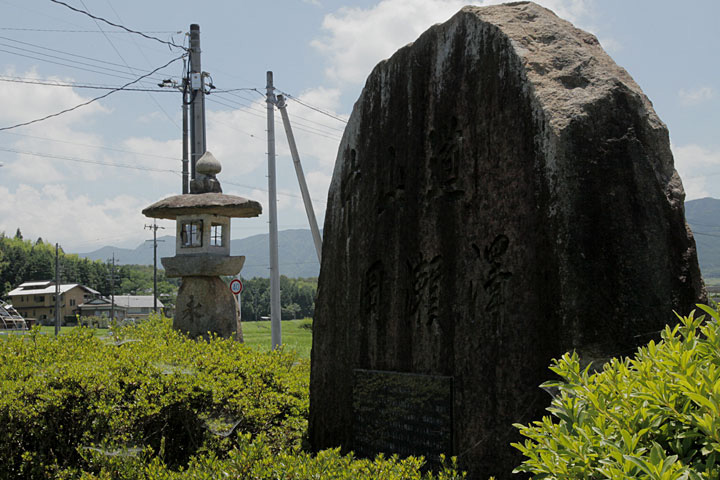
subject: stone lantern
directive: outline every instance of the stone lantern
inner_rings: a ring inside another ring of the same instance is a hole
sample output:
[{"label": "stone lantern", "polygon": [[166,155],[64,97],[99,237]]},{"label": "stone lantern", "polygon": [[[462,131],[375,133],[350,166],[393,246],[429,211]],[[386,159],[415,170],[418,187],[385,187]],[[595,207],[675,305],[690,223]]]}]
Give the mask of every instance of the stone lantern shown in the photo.
[{"label": "stone lantern", "polygon": [[233,276],[239,273],[245,261],[245,256],[230,256],[230,235],[231,217],[255,217],[261,215],[262,207],[258,202],[237,196],[223,194],[216,176],[221,170],[221,164],[207,151],[196,163],[196,177],[191,183],[190,193],[168,197],[145,208],[142,213],[148,217],[176,220],[176,256],[161,259],[167,277],[182,277],[182,283],[178,292],[173,328],[184,331],[192,337],[206,336],[211,332],[223,337],[229,337],[235,332],[238,339],[243,340],[237,304],[233,295],[219,276]]}]

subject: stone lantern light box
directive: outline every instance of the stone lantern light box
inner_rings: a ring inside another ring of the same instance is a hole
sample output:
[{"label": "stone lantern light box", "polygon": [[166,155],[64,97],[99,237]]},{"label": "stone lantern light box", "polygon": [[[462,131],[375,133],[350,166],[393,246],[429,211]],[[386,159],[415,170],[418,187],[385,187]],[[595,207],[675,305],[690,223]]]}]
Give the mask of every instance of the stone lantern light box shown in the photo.
[{"label": "stone lantern light box", "polygon": [[209,332],[225,337],[236,333],[238,339],[242,339],[237,303],[220,276],[232,276],[239,273],[245,261],[245,256],[230,256],[230,238],[231,218],[260,216],[262,208],[258,202],[237,196],[224,194],[216,177],[221,170],[221,165],[210,152],[206,152],[196,163],[196,178],[191,182],[189,194],[175,195],[156,202],[141,212],[148,217],[176,220],[176,256],[161,259],[167,277],[182,277],[182,284],[179,290],[173,327],[186,332],[192,336],[207,336]]}]

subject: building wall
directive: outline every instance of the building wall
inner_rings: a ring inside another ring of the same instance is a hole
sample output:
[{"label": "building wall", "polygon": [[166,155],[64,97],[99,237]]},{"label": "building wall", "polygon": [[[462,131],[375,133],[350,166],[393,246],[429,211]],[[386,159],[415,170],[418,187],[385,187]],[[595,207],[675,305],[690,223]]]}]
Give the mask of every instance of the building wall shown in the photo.
[{"label": "building wall", "polygon": [[[34,295],[15,295],[11,297],[12,304],[20,314],[26,318],[32,318],[43,320],[54,318],[55,310],[55,293],[50,294]],[[77,286],[60,295],[61,308],[60,311],[61,318],[68,316],[73,316],[79,311],[77,306],[92,298],[92,295],[81,287]]]}]

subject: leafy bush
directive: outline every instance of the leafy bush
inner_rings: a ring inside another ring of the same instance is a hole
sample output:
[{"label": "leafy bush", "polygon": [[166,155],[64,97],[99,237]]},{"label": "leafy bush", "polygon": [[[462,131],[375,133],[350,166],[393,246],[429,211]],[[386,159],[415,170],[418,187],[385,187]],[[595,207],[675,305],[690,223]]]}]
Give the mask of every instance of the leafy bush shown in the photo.
[{"label": "leafy bush", "polygon": [[91,451],[89,462],[100,466],[99,474],[84,473],[81,478],[87,480],[177,480],[229,478],[261,480],[276,480],[332,479],[341,480],[373,479],[394,480],[418,480],[422,479],[459,480],[466,476],[457,472],[454,461],[435,474],[422,472],[423,459],[411,457],[401,460],[394,456],[387,459],[381,455],[373,460],[356,459],[351,455],[340,455],[339,449],[325,450],[314,456],[303,452],[275,451],[269,445],[265,436],[261,435],[253,439],[249,434],[240,434],[238,438],[238,447],[222,460],[212,453],[192,459],[187,468],[179,471],[170,470],[157,458],[146,464],[141,455],[135,456],[120,455],[110,456]]},{"label": "leafy bush", "polygon": [[686,479],[720,479],[720,325],[718,311],[699,305],[712,318],[707,323],[691,314],[674,327],[666,327],[658,344],[652,342],[638,351],[634,358],[613,359],[598,374],[590,374],[588,369],[581,370],[577,355],[568,353],[550,367],[563,380],[544,384],[560,390],[549,408],[556,421],[549,416],[528,426],[516,425],[527,439],[524,443],[513,444],[527,457],[516,472],[527,472],[537,479],[624,479],[631,478],[661,480]]},{"label": "leafy bush", "polygon": [[299,446],[307,425],[309,369],[306,362],[298,361],[294,355],[278,352],[261,353],[231,340],[213,338],[207,342],[193,342],[172,329],[168,321],[156,317],[150,321],[113,330],[114,338],[98,339],[92,330],[80,327],[58,338],[43,335],[36,329],[24,337],[12,337],[0,343],[0,450],[4,453],[0,466],[0,478],[55,478],[61,470],[92,471],[89,459],[93,452],[139,452],[148,460],[155,458],[171,469],[181,468],[195,455],[211,454],[221,458],[237,445],[238,432],[264,436],[273,448],[280,450]]}]

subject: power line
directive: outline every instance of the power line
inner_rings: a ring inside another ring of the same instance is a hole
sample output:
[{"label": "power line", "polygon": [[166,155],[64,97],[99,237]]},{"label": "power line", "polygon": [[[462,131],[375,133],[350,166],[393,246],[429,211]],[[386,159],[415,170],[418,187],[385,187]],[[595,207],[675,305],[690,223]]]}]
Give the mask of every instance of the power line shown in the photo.
[{"label": "power line", "polygon": [[70,5],[59,0],[50,0],[51,2],[59,4],[64,6],[76,12],[81,13],[90,17],[108,24],[117,28],[120,28],[130,33],[137,34],[144,37],[167,45],[171,47],[179,48],[183,50],[187,50],[185,48],[172,42],[165,41],[153,36],[146,34],[142,32],[133,30],[126,27],[122,25],[116,24],[105,19],[101,17],[96,16],[88,12],[74,7]]},{"label": "power line", "polygon": [[[127,80],[133,78],[125,73],[125,72],[97,65],[91,65],[91,66],[114,72],[121,73],[122,75],[113,74],[91,69],[69,64],[46,59],[11,51],[0,49],[0,52],[11,54],[44,62],[90,72],[110,76]],[[50,56],[45,54],[39,54],[41,55]]]},{"label": "power line", "polygon": [[[80,30],[58,29],[50,29],[28,28],[4,27],[0,27],[0,30],[13,31],[47,32],[64,33],[104,33],[99,30]],[[143,33],[156,33],[177,34],[181,34],[183,31],[162,31],[159,30],[155,31],[146,31]],[[114,34],[121,34],[134,33],[136,32],[120,31],[105,32],[107,33]]]},{"label": "power line", "polygon": [[[108,36],[102,29],[97,21],[98,20],[94,20],[99,30],[103,32],[103,34],[106,39],[110,44],[113,49],[133,75],[136,75],[135,69],[129,66],[128,62],[125,59],[112,41]],[[147,94],[160,110],[164,113],[166,117],[172,124],[178,128],[180,127],[165,109],[157,100],[152,94],[148,93]],[[122,20],[109,2],[107,3],[121,22]],[[83,6],[87,9],[87,7],[84,0],[80,0]],[[150,63],[145,56],[141,50],[141,53],[144,57],[148,63]],[[134,44],[134,37],[131,37],[131,39]]]},{"label": "power line", "polygon": [[45,158],[56,159],[81,163],[91,164],[121,168],[138,170],[156,172],[165,172],[178,174],[179,172],[175,170],[165,169],[160,169],[129,164],[122,164],[85,159],[81,158],[36,152],[25,151],[0,147],[0,151],[2,151],[19,154],[35,156]]},{"label": "power line", "polygon": [[[0,36],[0,39],[28,46],[61,54],[62,55],[85,59],[85,60],[89,60],[94,62],[107,64],[109,65],[121,67],[127,66],[127,64],[123,65],[108,61],[85,56],[71,53],[43,46],[6,37]],[[48,55],[44,54],[30,50],[22,49],[19,47],[15,47],[8,45],[4,45],[13,48],[19,49],[43,55]]]},{"label": "power line", "polygon": [[[231,102],[236,105],[231,105],[210,97],[209,95],[206,99],[213,102],[223,105],[234,110],[237,110],[259,118],[266,118],[264,114],[259,113],[257,109],[254,108],[250,105],[246,105],[239,102],[222,97],[226,102]],[[319,130],[311,126],[309,126],[299,123],[300,126],[295,127],[297,130],[316,135],[336,141],[342,140],[338,137],[334,136],[330,133]],[[277,126],[281,124],[280,121],[276,121]],[[243,108],[239,109],[238,110],[238,106]]]},{"label": "power line", "polygon": [[[225,180],[223,180],[222,183],[225,184],[241,187],[268,193],[267,189],[250,185],[236,183]],[[283,192],[278,191],[277,194],[283,196],[302,199],[302,196],[294,194]],[[318,203],[325,204],[328,202],[312,198],[313,201]]]},{"label": "power line", "polygon": [[693,231],[693,234],[698,235],[708,236],[713,237],[720,238],[720,235],[716,234],[712,234],[710,233]]},{"label": "power line", "polygon": [[[8,130],[36,123],[67,113],[104,98],[118,91],[124,90],[127,87],[138,82],[147,77],[168,66],[178,60],[183,58],[185,55],[181,56],[171,60],[163,66],[159,67],[148,73],[116,89],[110,91],[98,97],[96,97],[88,101],[75,106],[47,116],[26,122],[21,123],[6,127],[0,128],[0,131]],[[58,0],[50,0],[54,2]]]},{"label": "power line", "polygon": [[[32,84],[48,86],[63,87],[86,89],[109,90],[114,90],[120,88],[120,86],[110,86],[96,85],[72,83],[49,82],[37,80],[33,80],[21,77],[7,78],[0,77],[0,81],[6,82],[26,84]],[[157,93],[177,93],[171,90],[159,89],[136,88],[123,88],[124,91],[152,92]]]},{"label": "power line", "polygon": [[296,97],[286,92],[278,90],[281,93],[287,97],[310,109],[327,116],[343,123],[347,125],[347,120],[344,119],[326,111],[318,107],[313,106],[300,100]]},{"label": "power line", "polygon": [[88,144],[39,136],[23,134],[12,132],[5,132],[3,134],[19,136],[47,141],[74,145],[94,148],[125,153],[129,153],[134,155],[157,158],[172,160],[177,161],[182,161],[181,158],[159,155],[134,151],[132,150],[106,146]]},{"label": "power line", "polygon": [[[336,134],[333,132],[344,132],[344,129],[339,129],[301,116],[294,113],[293,118],[296,119],[301,119],[319,126],[330,131],[324,132],[330,135]],[[246,105],[240,102],[225,98],[229,101],[237,103],[240,105],[245,106],[254,110],[259,111],[260,109],[254,107],[253,103],[250,105]],[[253,99],[248,98],[237,94],[228,92],[229,95],[245,100],[249,102],[253,102]],[[318,128],[295,120],[296,125],[306,126],[308,128],[316,129]],[[212,94],[227,93],[223,91],[213,91]],[[262,109],[263,114],[265,109]]]}]

